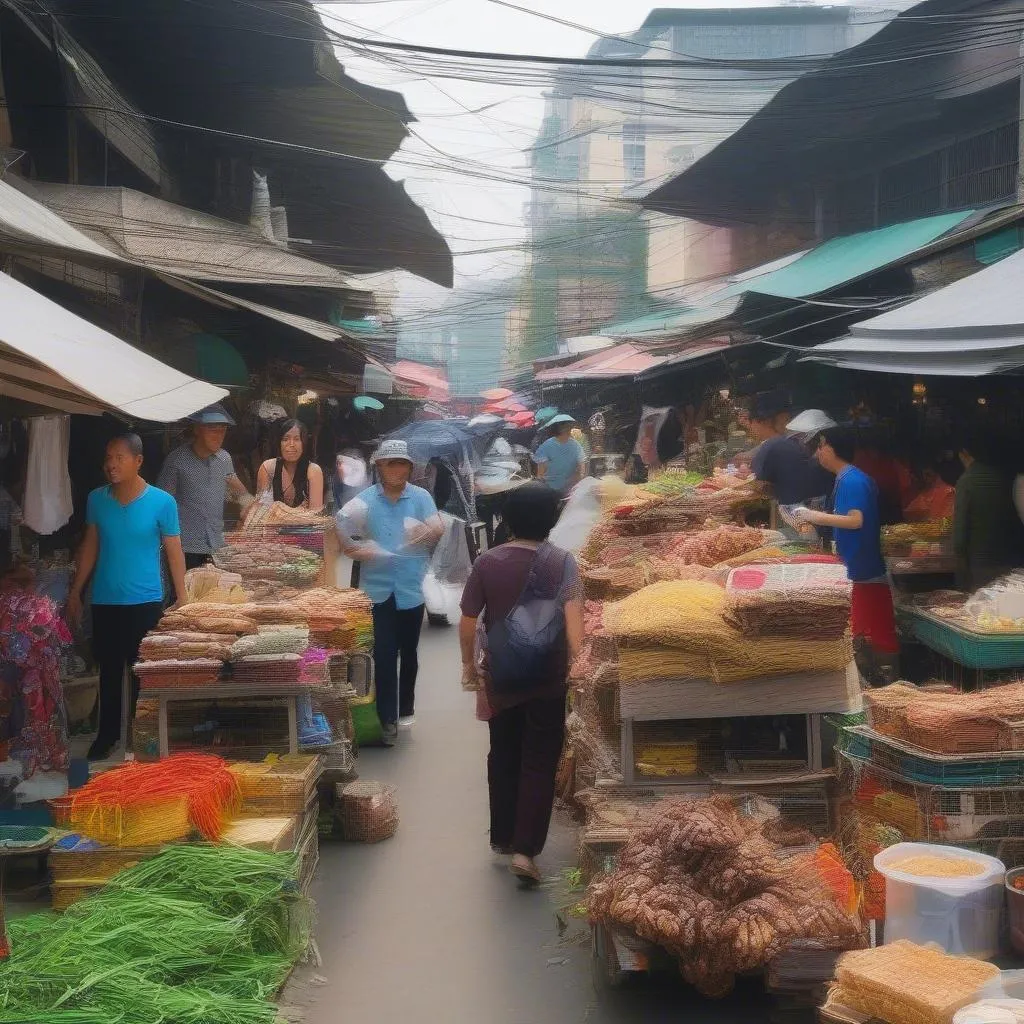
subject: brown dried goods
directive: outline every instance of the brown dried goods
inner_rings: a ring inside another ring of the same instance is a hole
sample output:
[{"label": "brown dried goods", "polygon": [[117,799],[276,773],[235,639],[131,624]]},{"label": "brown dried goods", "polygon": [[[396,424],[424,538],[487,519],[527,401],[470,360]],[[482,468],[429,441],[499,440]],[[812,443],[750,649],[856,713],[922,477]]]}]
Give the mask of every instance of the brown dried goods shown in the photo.
[{"label": "brown dried goods", "polygon": [[819,877],[811,856],[785,857],[780,848],[762,833],[761,822],[741,816],[731,799],[720,796],[709,800],[665,800],[654,805],[622,849],[615,872],[591,882],[587,907],[592,918],[662,946],[678,959],[683,976],[706,995],[720,995],[730,990],[736,973],[762,967],[794,940],[811,940],[833,948],[852,948],[860,944],[860,924],[840,908]]}]

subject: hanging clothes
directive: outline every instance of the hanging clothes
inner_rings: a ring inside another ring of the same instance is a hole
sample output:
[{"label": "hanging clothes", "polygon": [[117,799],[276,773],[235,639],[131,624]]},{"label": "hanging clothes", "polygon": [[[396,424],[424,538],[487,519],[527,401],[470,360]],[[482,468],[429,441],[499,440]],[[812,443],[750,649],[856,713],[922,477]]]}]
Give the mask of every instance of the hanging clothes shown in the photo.
[{"label": "hanging clothes", "polygon": [[70,416],[41,416],[30,420],[27,471],[23,509],[23,523],[40,535],[48,536],[67,524],[73,512],[72,486],[68,468],[70,429]]}]

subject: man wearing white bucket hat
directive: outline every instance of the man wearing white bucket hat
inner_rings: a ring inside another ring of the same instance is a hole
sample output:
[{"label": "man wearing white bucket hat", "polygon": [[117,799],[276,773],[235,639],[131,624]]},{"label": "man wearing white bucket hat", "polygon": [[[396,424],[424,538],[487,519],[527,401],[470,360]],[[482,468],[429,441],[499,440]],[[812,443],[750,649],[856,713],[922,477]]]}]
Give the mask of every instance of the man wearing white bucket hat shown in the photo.
[{"label": "man wearing white bucket hat", "polygon": [[346,555],[361,563],[360,587],[373,601],[377,706],[387,746],[393,744],[399,725],[412,726],[416,680],[418,672],[418,646],[424,610],[423,584],[431,550],[444,531],[433,499],[426,490],[408,483],[414,466],[405,440],[384,440],[371,458],[379,481],[348,502],[337,515],[337,528]]}]

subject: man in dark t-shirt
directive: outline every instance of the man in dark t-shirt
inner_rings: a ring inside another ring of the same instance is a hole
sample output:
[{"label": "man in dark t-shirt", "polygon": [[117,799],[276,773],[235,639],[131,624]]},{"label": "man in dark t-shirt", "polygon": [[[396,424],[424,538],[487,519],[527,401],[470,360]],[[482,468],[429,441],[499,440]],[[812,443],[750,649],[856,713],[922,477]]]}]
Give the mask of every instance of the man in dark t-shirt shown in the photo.
[{"label": "man in dark t-shirt", "polygon": [[830,493],[833,480],[817,463],[801,442],[784,431],[789,418],[788,403],[776,393],[757,396],[750,414],[751,433],[761,444],[753,456],[751,468],[756,479],[771,488],[772,494],[781,505],[801,504]]}]

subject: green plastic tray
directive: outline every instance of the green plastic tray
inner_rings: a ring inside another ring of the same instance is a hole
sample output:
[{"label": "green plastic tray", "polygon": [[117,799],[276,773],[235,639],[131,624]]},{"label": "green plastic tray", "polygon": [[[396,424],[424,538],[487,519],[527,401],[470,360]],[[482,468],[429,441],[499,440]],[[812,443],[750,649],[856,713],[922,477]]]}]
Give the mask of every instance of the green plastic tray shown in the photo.
[{"label": "green plastic tray", "polygon": [[1024,667],[1024,634],[985,634],[971,631],[936,618],[920,611],[911,611],[906,614],[906,621],[916,639],[926,646],[965,667],[976,669],[1014,669]]}]

